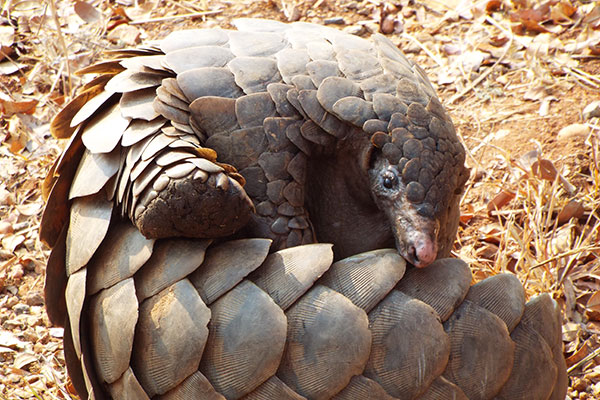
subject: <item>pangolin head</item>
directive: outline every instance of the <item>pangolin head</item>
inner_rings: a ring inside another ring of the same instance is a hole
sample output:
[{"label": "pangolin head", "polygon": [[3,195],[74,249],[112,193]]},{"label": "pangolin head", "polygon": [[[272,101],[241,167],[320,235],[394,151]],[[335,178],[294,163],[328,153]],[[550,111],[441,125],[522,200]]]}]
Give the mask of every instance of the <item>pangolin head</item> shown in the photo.
[{"label": "pangolin head", "polygon": [[387,215],[399,253],[409,262],[418,267],[425,267],[440,257],[448,256],[458,228],[459,200],[469,172],[464,166],[465,151],[456,134],[452,123],[445,113],[431,113],[418,103],[413,105],[421,108],[416,112],[425,118],[415,119],[401,113],[392,115],[387,132],[376,132],[370,137],[373,147],[368,168],[370,190],[377,207]]}]

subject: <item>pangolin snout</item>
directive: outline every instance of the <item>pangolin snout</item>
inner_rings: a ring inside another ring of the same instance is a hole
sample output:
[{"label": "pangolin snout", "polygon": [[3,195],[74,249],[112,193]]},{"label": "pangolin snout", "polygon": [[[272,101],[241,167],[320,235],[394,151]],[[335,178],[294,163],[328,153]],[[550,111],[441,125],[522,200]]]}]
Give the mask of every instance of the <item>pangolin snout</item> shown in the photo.
[{"label": "pangolin snout", "polygon": [[430,238],[426,235],[419,235],[410,243],[408,243],[406,256],[413,265],[418,268],[422,268],[427,266],[436,260],[438,249],[437,241]]}]

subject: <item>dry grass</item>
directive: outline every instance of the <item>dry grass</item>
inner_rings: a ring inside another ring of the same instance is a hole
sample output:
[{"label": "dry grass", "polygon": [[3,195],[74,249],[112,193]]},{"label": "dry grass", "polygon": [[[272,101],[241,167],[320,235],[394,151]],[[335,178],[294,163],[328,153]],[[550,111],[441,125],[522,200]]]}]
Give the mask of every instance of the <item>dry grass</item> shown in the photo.
[{"label": "dry grass", "polygon": [[[390,27],[389,37],[425,68],[454,119],[459,134],[469,151],[467,162],[473,173],[462,202],[463,218],[454,253],[471,264],[475,281],[502,272],[514,272],[524,285],[528,296],[548,291],[565,311],[563,335],[571,380],[570,397],[582,399],[600,397],[600,300],[597,295],[600,284],[600,119],[582,119],[582,109],[598,97],[600,62],[594,52],[600,42],[598,17],[592,3],[585,1],[563,1],[553,5],[553,20],[538,23],[525,18],[523,12],[542,4],[534,1],[427,2],[406,0],[394,2],[313,0],[204,2],[148,1],[138,6],[99,1],[74,11],[72,2],[57,0],[35,2],[6,1],[1,11],[0,34],[5,55],[0,67],[17,69],[0,75],[0,227],[0,399],[77,399],[67,379],[62,352],[61,329],[52,328],[43,310],[41,295],[48,249],[39,242],[36,231],[41,215],[40,183],[54,158],[59,154],[61,145],[48,136],[48,121],[84,82],[72,72],[98,59],[104,50],[162,36],[169,31],[191,26],[228,26],[232,17],[249,16],[281,19],[298,16],[303,20],[320,23],[329,18],[343,16],[346,27],[366,35],[382,26]],[[565,136],[557,132],[576,123],[587,126]],[[6,27],[14,28],[13,42],[7,44]],[[577,12],[562,20],[557,13],[569,11],[571,6]],[[125,13],[138,23],[126,23]]]}]

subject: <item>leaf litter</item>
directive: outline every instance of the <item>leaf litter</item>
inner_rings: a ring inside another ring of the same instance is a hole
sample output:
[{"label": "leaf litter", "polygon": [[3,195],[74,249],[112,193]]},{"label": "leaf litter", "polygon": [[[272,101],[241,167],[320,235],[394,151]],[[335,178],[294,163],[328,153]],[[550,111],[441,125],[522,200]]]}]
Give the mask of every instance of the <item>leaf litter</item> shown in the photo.
[{"label": "leaf litter", "polygon": [[105,50],[127,47],[167,35],[172,30],[194,27],[230,27],[234,17],[253,17],[330,24],[355,35],[385,34],[425,69],[447,108],[468,151],[467,163],[473,172],[462,201],[461,227],[453,253],[471,263],[475,281],[503,272],[513,272],[523,282],[528,297],[548,291],[564,310],[563,338],[570,377],[569,397],[577,400],[600,397],[600,112],[597,93],[600,88],[600,6],[596,2],[569,0],[534,1],[530,0],[447,1],[303,0],[176,1],[172,0],[117,1],[10,0],[0,8],[0,232],[0,399],[77,399],[67,376],[62,348],[62,329],[51,326],[43,307],[44,267],[50,251],[36,236],[42,210],[41,183],[63,145],[48,134],[49,120],[87,82],[73,72],[100,59]]}]

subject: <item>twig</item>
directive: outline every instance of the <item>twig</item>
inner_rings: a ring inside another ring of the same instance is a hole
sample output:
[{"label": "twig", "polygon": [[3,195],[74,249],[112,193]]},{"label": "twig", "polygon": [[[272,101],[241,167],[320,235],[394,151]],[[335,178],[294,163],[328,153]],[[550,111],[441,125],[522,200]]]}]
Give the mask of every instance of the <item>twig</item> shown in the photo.
[{"label": "twig", "polygon": [[62,33],[61,26],[59,21],[58,16],[55,0],[50,0],[49,3],[57,30],[60,45],[64,54],[65,61],[66,65],[68,80],[68,95],[71,96],[72,87],[71,72],[69,62],[68,51],[64,37]]},{"label": "twig", "polygon": [[567,373],[570,375],[571,372],[589,361],[590,361],[599,355],[600,355],[600,348],[599,348],[594,351],[578,362],[567,369]]},{"label": "twig", "polygon": [[[496,60],[496,62],[468,86],[460,92],[451,97],[448,104],[452,104],[463,97],[466,94],[472,90],[488,76],[500,62],[504,59],[508,52],[512,44],[514,35],[510,34],[509,39],[509,43],[505,47],[503,54]],[[495,26],[499,26],[494,20],[487,15],[486,20],[492,21]],[[505,31],[504,29],[501,30]]]},{"label": "twig", "polygon": [[402,36],[412,41],[416,44],[431,58],[435,61],[438,66],[442,67],[444,66],[440,58],[438,57],[417,39],[411,35],[403,31]]},{"label": "twig", "polygon": [[147,23],[167,21],[176,19],[189,18],[199,17],[209,15],[219,14],[219,13],[223,12],[223,9],[219,9],[219,10],[200,12],[184,14],[171,16],[152,18],[134,21],[128,23],[131,25],[135,25]]},{"label": "twig", "polygon": [[565,257],[577,254],[586,251],[590,251],[600,250],[600,246],[590,246],[586,247],[579,247],[559,254],[545,260],[530,267],[530,269],[534,269],[542,266]]},{"label": "twig", "polygon": [[586,73],[582,70],[565,66],[561,66],[566,73],[571,75],[576,79],[583,81],[589,85],[596,88],[600,87],[598,84],[593,82],[594,81],[600,82],[600,79],[592,75]]}]

